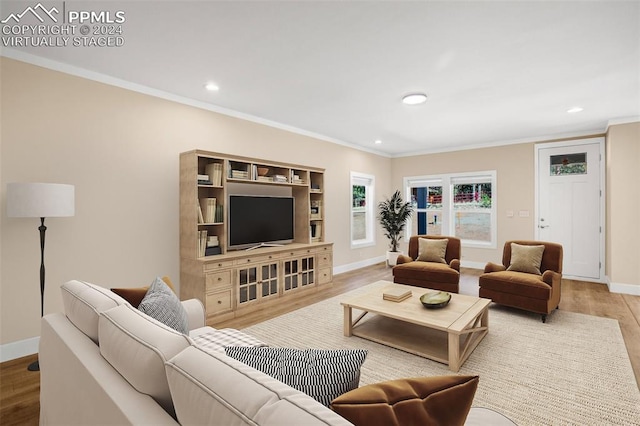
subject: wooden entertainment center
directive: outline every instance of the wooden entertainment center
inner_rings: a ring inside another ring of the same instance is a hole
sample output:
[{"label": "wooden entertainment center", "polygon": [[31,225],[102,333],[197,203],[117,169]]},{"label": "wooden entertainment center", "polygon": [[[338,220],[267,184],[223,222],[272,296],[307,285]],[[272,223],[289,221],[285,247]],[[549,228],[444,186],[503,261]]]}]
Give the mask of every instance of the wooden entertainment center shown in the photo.
[{"label": "wooden entertainment center", "polygon": [[[319,291],[332,284],[332,243],[324,242],[324,169],[197,150],[180,153],[180,299],[199,298],[205,306],[209,325],[292,299],[309,291]],[[294,198],[294,236],[293,243],[270,247],[260,247],[249,250],[232,250],[228,243],[229,217],[228,196],[238,194],[264,195],[275,192]]]}]

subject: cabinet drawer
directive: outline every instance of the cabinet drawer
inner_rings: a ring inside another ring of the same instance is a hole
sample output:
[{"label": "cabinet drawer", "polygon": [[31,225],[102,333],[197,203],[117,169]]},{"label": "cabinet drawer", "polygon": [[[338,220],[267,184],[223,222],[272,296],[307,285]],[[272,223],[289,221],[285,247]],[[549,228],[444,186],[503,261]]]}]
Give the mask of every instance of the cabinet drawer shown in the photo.
[{"label": "cabinet drawer", "polygon": [[318,268],[325,268],[332,267],[332,254],[330,253],[318,253],[316,257],[317,257],[317,260]]},{"label": "cabinet drawer", "polygon": [[322,247],[314,249],[314,252],[318,253],[322,253],[331,252],[332,247],[330,246],[322,246]]},{"label": "cabinet drawer", "polygon": [[332,269],[330,268],[323,268],[318,271],[318,283],[319,285],[326,284],[332,281]]},{"label": "cabinet drawer", "polygon": [[214,315],[232,310],[232,289],[230,288],[225,290],[211,293],[207,293],[206,298],[206,307],[207,315]]},{"label": "cabinet drawer", "polygon": [[277,258],[278,256],[274,254],[270,254],[272,255],[253,256],[253,257],[244,258],[236,260],[235,263],[236,266],[240,265],[255,264],[259,263],[268,262],[272,260]]},{"label": "cabinet drawer", "polygon": [[206,287],[209,292],[212,288],[224,286],[231,286],[231,270],[225,270],[218,272],[210,273],[206,274]]},{"label": "cabinet drawer", "polygon": [[293,250],[285,252],[284,255],[287,257],[302,257],[310,255],[315,253],[315,250],[308,248],[310,249]]},{"label": "cabinet drawer", "polygon": [[204,266],[204,271],[207,272],[229,267],[233,265],[233,261],[231,260],[226,260],[222,261],[215,261],[207,263]]}]

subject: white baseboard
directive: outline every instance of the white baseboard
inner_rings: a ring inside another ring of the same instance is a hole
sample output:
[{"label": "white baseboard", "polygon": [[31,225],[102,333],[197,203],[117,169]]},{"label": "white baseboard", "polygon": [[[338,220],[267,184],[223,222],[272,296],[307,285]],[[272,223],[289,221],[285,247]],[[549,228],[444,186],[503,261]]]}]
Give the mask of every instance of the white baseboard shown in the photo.
[{"label": "white baseboard", "polygon": [[37,353],[40,337],[35,337],[2,345],[0,345],[0,362],[8,361]]},{"label": "white baseboard", "polygon": [[606,280],[606,284],[608,288],[611,293],[618,293],[632,295],[640,296],[640,285],[634,284],[623,283],[619,283],[611,282],[609,277],[607,275]]},{"label": "white baseboard", "polygon": [[376,264],[382,262],[386,262],[386,256],[385,255],[374,258],[372,258],[345,265],[337,266],[333,268],[333,273],[334,275],[347,272]]}]

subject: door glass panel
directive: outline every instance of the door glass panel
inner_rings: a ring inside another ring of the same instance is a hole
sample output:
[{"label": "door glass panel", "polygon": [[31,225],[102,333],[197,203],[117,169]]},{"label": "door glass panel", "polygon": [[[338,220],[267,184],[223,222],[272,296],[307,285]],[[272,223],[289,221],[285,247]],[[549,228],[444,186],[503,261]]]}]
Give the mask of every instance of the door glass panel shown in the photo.
[{"label": "door glass panel", "polygon": [[242,303],[247,302],[248,298],[247,297],[247,288],[245,287],[243,287],[239,289],[240,297],[240,303]]},{"label": "door glass panel", "polygon": [[412,188],[412,200],[416,214],[412,215],[412,231],[418,235],[442,235],[441,227],[442,219],[442,185],[429,186],[419,187]]},{"label": "door glass panel", "polygon": [[587,174],[587,157],[586,153],[576,153],[572,154],[554,155],[550,156],[550,175],[553,176],[562,175],[583,174]]},{"label": "door glass panel", "polygon": [[249,299],[251,300],[255,300],[257,297],[257,291],[256,287],[257,287],[254,283],[254,285],[249,286]]},{"label": "door glass panel", "polygon": [[240,270],[240,285],[246,285],[248,281],[247,276],[247,270]]}]

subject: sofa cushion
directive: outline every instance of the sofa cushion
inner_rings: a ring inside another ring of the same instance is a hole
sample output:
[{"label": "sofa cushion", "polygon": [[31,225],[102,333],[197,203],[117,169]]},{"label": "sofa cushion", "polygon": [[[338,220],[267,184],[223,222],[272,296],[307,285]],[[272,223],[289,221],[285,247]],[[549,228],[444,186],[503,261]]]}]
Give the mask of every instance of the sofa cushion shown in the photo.
[{"label": "sofa cushion", "polygon": [[[137,308],[141,302],[144,298],[150,286],[143,286],[145,287],[127,288],[111,288],[111,291],[117,294],[129,302],[133,306]],[[175,287],[172,282],[168,276],[161,277],[162,279],[173,292],[177,294]]]},{"label": "sofa cushion", "polygon": [[355,425],[463,425],[468,414],[478,385],[478,376],[439,376],[402,379],[378,383],[362,387],[347,393],[335,399],[331,405],[332,409]]},{"label": "sofa cushion", "polygon": [[416,260],[420,261],[429,262],[447,263],[445,259],[448,242],[448,239],[435,239],[419,238],[418,241],[419,245],[418,250],[418,256]]},{"label": "sofa cushion", "polygon": [[263,372],[310,396],[327,407],[335,397],[358,387],[360,376],[360,368],[367,355],[367,350],[329,350],[311,349],[301,350],[286,348],[254,347],[225,347],[227,355]]},{"label": "sofa cushion", "polygon": [[97,344],[98,342],[98,321],[100,312],[128,303],[123,298],[102,287],[90,283],[73,280],[61,285],[61,292],[65,313],[68,319],[81,331],[90,338]]},{"label": "sofa cushion", "polygon": [[154,281],[149,288],[145,296],[138,306],[139,310],[172,328],[186,335],[189,330],[189,323],[186,311],[175,294],[159,276]]},{"label": "sofa cushion", "polygon": [[178,420],[181,424],[198,425],[212,424],[229,426],[254,424],[279,426],[293,424],[309,426],[324,425],[350,425],[345,419],[324,407],[312,398],[257,370],[243,363],[219,353],[210,354],[195,346],[190,346],[166,363],[166,372],[176,410]]},{"label": "sofa cushion", "polygon": [[164,362],[191,345],[191,340],[185,335],[169,327],[126,304],[100,313],[99,326],[100,350],[103,357],[138,391],[154,398],[169,414],[175,415],[165,372]]},{"label": "sofa cushion", "polygon": [[511,255],[510,264],[506,270],[510,271],[520,272],[541,275],[540,267],[545,247],[544,245],[522,245],[514,243],[511,243]]}]

